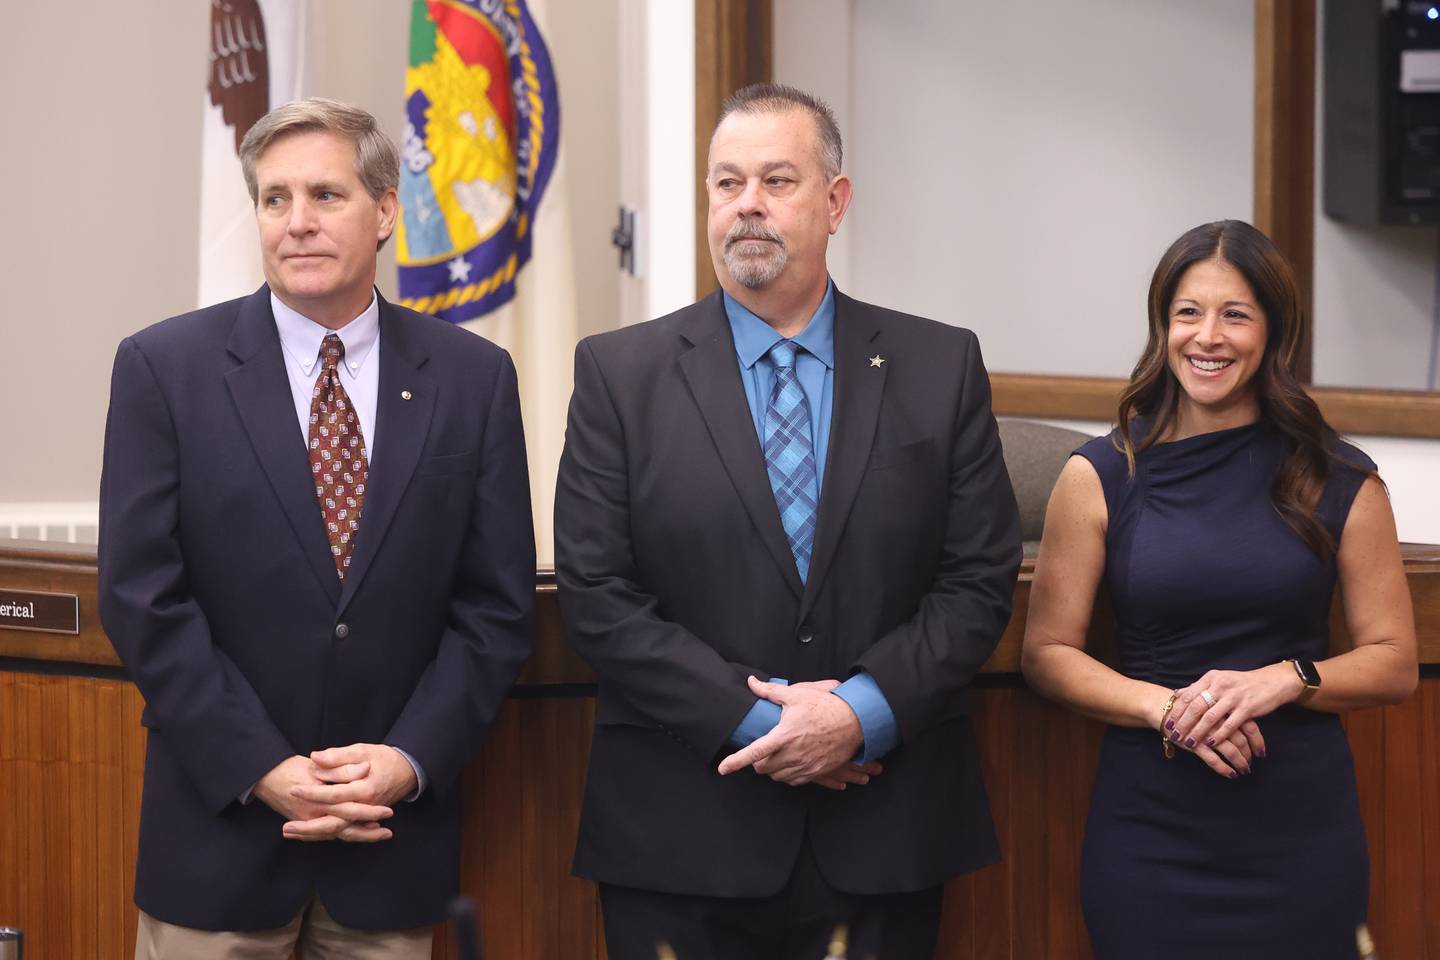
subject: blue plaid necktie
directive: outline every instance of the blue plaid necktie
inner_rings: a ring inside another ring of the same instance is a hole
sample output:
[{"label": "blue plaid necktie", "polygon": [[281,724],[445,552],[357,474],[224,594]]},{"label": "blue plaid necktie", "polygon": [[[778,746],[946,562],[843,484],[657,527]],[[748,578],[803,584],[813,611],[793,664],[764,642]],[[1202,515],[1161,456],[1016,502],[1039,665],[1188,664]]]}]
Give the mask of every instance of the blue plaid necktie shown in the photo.
[{"label": "blue plaid necktie", "polygon": [[769,355],[775,367],[775,380],[766,411],[765,459],[775,501],[802,583],[806,580],[812,549],[818,509],[817,473],[808,403],[795,372],[796,345],[788,340],[781,340],[770,349]]}]

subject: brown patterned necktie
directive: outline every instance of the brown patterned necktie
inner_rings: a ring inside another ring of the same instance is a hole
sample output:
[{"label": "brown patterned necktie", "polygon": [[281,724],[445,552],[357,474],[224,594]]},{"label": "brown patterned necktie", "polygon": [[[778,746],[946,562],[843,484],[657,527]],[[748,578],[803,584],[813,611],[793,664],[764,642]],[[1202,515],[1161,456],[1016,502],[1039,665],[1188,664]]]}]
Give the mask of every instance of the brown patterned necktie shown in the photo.
[{"label": "brown patterned necktie", "polygon": [[340,380],[338,368],[344,354],[344,343],[333,332],[324,338],[318,355],[322,366],[312,394],[307,440],[309,460],[333,558],[339,578],[343,581],[348,569],[361,517],[368,474],[368,464],[364,440],[356,412]]}]

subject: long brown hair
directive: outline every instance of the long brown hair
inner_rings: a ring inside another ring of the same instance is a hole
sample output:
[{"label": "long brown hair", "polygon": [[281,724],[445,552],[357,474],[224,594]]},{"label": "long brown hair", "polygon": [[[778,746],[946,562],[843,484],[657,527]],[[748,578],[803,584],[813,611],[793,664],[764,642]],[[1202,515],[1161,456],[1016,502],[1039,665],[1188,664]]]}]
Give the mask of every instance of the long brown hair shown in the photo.
[{"label": "long brown hair", "polygon": [[[1218,259],[1232,266],[1245,278],[1266,318],[1267,339],[1262,361],[1250,384],[1256,393],[1261,419],[1273,425],[1284,437],[1287,454],[1271,489],[1272,503],[1283,520],[1319,557],[1328,559],[1337,548],[1333,537],[1315,516],[1339,439],[1295,375],[1295,360],[1305,337],[1307,321],[1302,310],[1292,268],[1267,236],[1244,221],[1224,220],[1197,226],[1179,237],[1163,255],[1154,272],[1148,293],[1148,341],[1118,405],[1116,446],[1125,454],[1130,473],[1134,476],[1136,455],[1150,448],[1170,431],[1176,421],[1182,389],[1168,363],[1169,312],[1176,289],[1185,272],[1197,262]],[[1131,420],[1139,414],[1149,419],[1147,434],[1136,443],[1131,433]],[[1373,471],[1342,461],[1373,476]]]}]

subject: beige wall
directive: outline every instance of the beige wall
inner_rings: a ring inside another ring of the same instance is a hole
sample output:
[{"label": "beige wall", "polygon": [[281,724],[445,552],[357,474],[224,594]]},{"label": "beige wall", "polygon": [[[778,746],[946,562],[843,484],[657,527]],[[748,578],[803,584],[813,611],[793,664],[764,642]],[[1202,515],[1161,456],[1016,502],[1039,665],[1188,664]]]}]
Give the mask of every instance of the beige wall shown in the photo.
[{"label": "beige wall", "polygon": [[[209,4],[200,0],[79,0],[64,7],[65,31],[56,30],[53,5],[7,4],[0,42],[0,130],[0,181],[8,187],[9,230],[0,236],[0,450],[0,501],[89,501],[96,497],[111,360],[121,338],[151,323],[196,306],[200,124],[205,95]],[[561,149],[571,171],[567,190],[581,334],[616,326],[618,278],[608,236],[618,195],[617,94],[618,0],[530,0],[555,62],[563,118]],[[394,138],[401,132],[410,4],[394,0],[310,0],[311,92],[357,103],[376,114]],[[386,297],[395,294],[393,244],[381,254],[379,285]],[[557,352],[568,364],[571,346],[561,344]]]},{"label": "beige wall", "polygon": [[776,78],[811,87],[836,105],[846,141],[846,165],[855,182],[854,200],[840,236],[837,282],[858,297],[976,330],[992,370],[1126,376],[1144,343],[1146,286],[1155,263],[1170,242],[1193,225],[1225,217],[1248,217],[1253,204],[1253,0],[1086,0],[1082,3],[956,3],[939,0],[786,0],[775,5]]},{"label": "beige wall", "polygon": [[209,4],[151,0],[122,3],[80,0],[60,8],[47,4],[6,4],[0,40],[0,181],[6,190],[7,228],[0,235],[0,369],[0,500],[85,500],[95,498],[111,361],[120,338],[147,324],[192,307],[195,289],[199,136]]},{"label": "beige wall", "polygon": [[[555,65],[561,101],[561,155],[565,168],[564,188],[572,221],[570,245],[579,309],[575,320],[579,337],[619,326],[620,278],[618,253],[610,244],[611,229],[618,221],[620,177],[619,112],[620,106],[619,9],[624,0],[532,0],[531,6],[539,20]],[[560,345],[559,353],[568,367],[574,354],[569,345]]]}]

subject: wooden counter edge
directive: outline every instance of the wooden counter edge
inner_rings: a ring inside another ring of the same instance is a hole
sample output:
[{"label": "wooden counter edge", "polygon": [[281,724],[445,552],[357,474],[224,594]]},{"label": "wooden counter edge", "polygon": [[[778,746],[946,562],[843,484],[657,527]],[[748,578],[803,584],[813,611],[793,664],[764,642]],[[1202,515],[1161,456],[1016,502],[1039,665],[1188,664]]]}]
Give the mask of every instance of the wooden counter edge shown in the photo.
[{"label": "wooden counter edge", "polygon": [[[77,637],[0,628],[0,657],[59,663],[115,668],[120,664],[100,626],[96,605],[96,559],[94,546],[24,541],[0,541],[0,588],[72,593],[81,598],[81,634]],[[565,640],[558,609],[554,570],[542,567],[536,574],[536,643],[532,657],[518,681],[523,685],[583,685],[595,683],[593,674]],[[1440,664],[1440,545],[1403,544],[1402,553],[1414,603],[1420,639],[1420,661],[1426,664]],[[1035,558],[1026,555],[1017,580],[1013,616],[993,655],[982,668],[985,673],[1017,673]],[[1343,618],[1335,617],[1336,632],[1344,632]]]}]

